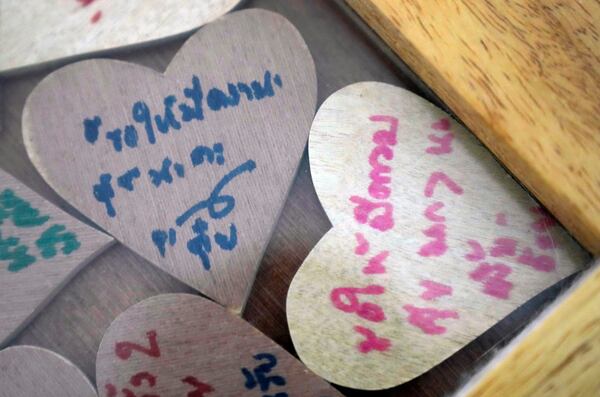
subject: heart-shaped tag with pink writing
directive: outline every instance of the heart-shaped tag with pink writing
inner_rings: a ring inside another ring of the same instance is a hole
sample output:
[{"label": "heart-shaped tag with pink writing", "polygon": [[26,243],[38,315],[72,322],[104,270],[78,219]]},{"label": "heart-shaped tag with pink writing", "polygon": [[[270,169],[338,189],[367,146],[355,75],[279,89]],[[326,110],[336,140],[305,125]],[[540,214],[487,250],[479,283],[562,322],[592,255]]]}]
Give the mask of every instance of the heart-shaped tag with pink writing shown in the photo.
[{"label": "heart-shaped tag with pink writing", "polygon": [[358,389],[384,389],[403,383],[428,370],[465,345],[536,294],[584,266],[590,258],[569,236],[499,165],[474,137],[442,111],[423,99],[403,89],[382,83],[366,82],[346,87],[330,96],[319,110],[313,123],[309,140],[309,153],[313,180],[321,202],[334,226],[311,252],[295,276],[287,297],[287,313],[291,336],[299,356],[308,367],[331,382]]},{"label": "heart-shaped tag with pink writing", "polygon": [[203,298],[187,294],[164,294],[147,299],[129,308],[114,321],[105,334],[99,348],[96,365],[98,390],[101,397],[139,396],[206,397],[232,396],[273,397],[301,396],[306,397],[337,397],[342,395],[324,381],[308,371],[300,362],[269,339],[244,321],[234,316],[222,307]]},{"label": "heart-shaped tag with pink writing", "polygon": [[231,14],[203,28],[186,42],[163,75],[143,67],[113,60],[90,60],[64,67],[45,78],[28,98],[23,117],[24,138],[29,156],[47,182],[68,201],[122,242],[179,279],[235,311],[241,311],[258,265],[291,184],[307,138],[316,103],[316,76],[313,60],[298,31],[283,17],[264,10],[248,10]]}]

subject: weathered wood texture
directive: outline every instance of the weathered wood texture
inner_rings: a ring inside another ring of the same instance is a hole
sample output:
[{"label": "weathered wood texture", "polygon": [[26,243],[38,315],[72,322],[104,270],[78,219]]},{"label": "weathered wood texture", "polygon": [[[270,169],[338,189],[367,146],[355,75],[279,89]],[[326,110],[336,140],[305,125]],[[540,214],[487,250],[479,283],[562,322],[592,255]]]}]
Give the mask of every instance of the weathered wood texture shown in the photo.
[{"label": "weathered wood texture", "polygon": [[62,68],[46,77],[28,97],[23,113],[24,142],[31,160],[47,182],[70,203],[120,241],[175,277],[236,312],[241,312],[251,288],[256,271],[286,198],[307,140],[316,105],[317,83],[314,63],[306,45],[296,29],[281,14],[255,9],[234,12],[204,27],[190,38],[177,53],[163,75],[138,65],[110,60],[83,61]]},{"label": "weathered wood texture", "polygon": [[82,371],[63,357],[51,351],[42,348],[31,346],[8,347],[0,352],[0,397],[28,397],[41,395],[49,397],[97,397],[96,391],[93,386]]},{"label": "weathered wood texture", "polygon": [[111,237],[81,222],[60,210],[11,176],[0,169],[0,347],[38,313],[51,298],[88,263],[109,246],[114,241]]},{"label": "weathered wood texture", "polygon": [[136,304],[117,317],[107,331],[101,342],[96,362],[96,377],[100,396],[111,396],[111,391],[127,389],[134,391],[139,384],[131,377],[141,374],[138,379],[144,379],[143,391],[154,395],[169,396],[184,396],[194,390],[217,396],[244,396],[251,397],[261,394],[275,395],[286,393],[290,396],[323,397],[340,397],[341,395],[325,381],[308,371],[302,363],[247,323],[222,307],[206,299],[188,294],[162,294]]},{"label": "weathered wood texture", "polygon": [[[28,327],[12,340],[12,344],[32,344],[42,346],[57,352],[74,362],[93,380],[95,376],[95,358],[101,338],[112,320],[129,306],[155,294],[180,292],[193,293],[192,289],[152,265],[122,245],[115,244],[81,271]],[[425,87],[410,78],[410,72],[342,2],[254,0],[245,2],[244,6],[265,8],[281,13],[297,27],[309,47],[316,64],[318,79],[318,104],[341,87],[359,81],[380,81],[404,87],[423,94]],[[266,250],[243,316],[249,322],[289,351],[293,351],[285,316],[285,301],[288,287],[294,274],[310,251],[331,226],[315,194],[305,152],[297,175],[273,235]],[[397,388],[373,393],[346,389],[342,392],[348,396],[442,396],[458,387],[467,374],[491,356],[497,346],[510,339],[539,309],[556,296],[566,282],[540,295],[513,313],[506,319],[442,363],[423,375]],[[81,220],[89,221],[57,195],[44,181],[29,161],[22,141],[21,118],[25,100],[38,82],[54,69],[46,69],[0,80],[0,166],[47,199]],[[174,39],[169,42],[138,50],[124,49],[113,52],[110,57],[139,64],[163,72],[183,43],[184,39]]]},{"label": "weathered wood texture", "polygon": [[421,97],[401,88],[377,82],[363,82],[344,87],[325,100],[313,121],[309,141],[310,167],[315,188],[325,210],[334,227],[321,239],[295,275],[287,297],[287,319],[296,351],[309,368],[336,384],[367,390],[389,388],[405,382],[426,371],[468,343],[529,299],[561,279],[582,269],[590,260],[589,256],[502,168],[476,138],[442,111]]},{"label": "weathered wood texture", "polygon": [[240,0],[132,0],[124,2],[108,2],[89,0],[64,0],[53,3],[40,2],[36,0],[2,0],[0,4],[0,65],[0,72],[13,71],[20,71],[39,63],[43,63],[66,57],[71,57],[124,46],[150,42],[190,31],[221,16],[234,7]]},{"label": "weathered wood texture", "polygon": [[595,267],[585,274],[582,280],[573,285],[571,289],[553,305],[547,309],[488,365],[458,393],[456,397],[487,397],[504,396],[523,397],[554,396],[597,396],[600,392],[600,312],[600,261],[596,261]]},{"label": "weathered wood texture", "polygon": [[502,0],[481,2],[476,0],[413,2],[401,2],[393,0],[347,0],[350,4],[397,53],[436,93],[562,223],[593,253],[600,254],[600,133],[600,40],[600,3],[593,1],[576,2],[520,0],[508,3]]}]

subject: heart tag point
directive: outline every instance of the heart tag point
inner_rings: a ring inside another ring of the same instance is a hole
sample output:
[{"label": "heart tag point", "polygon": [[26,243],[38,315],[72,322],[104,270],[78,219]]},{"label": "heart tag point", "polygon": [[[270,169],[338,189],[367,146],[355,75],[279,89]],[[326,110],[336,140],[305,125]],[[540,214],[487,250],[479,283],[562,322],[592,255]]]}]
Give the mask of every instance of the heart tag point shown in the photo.
[{"label": "heart tag point", "polygon": [[287,317],[291,335],[298,355],[309,368],[331,382],[348,387],[370,390],[390,388],[418,376],[457,351],[532,297],[561,279],[583,268],[590,258],[549,215],[509,176],[475,138],[440,109],[409,91],[383,83],[365,82],[346,86],[328,98],[317,112],[309,139],[309,153],[312,177],[317,193],[333,227],[309,254],[292,281],[287,299]]},{"label": "heart tag point", "polygon": [[263,395],[282,396],[335,397],[342,396],[328,384],[311,373],[296,359],[254,328],[222,307],[203,298],[187,294],[164,294],[147,299],[129,308],[115,319],[104,336],[99,348],[96,365],[98,390],[101,397],[110,397],[121,395],[116,393],[143,393],[166,396],[252,396]]},{"label": "heart tag point", "polygon": [[314,63],[306,45],[297,30],[283,16],[264,10],[246,10],[230,14],[204,27],[184,44],[163,74],[135,65],[113,60],[93,60],[72,64],[47,76],[28,98],[23,115],[24,141],[30,158],[48,183],[69,202],[123,243],[177,278],[237,312],[242,310],[260,260],[292,182],[308,136],[316,102],[316,76]]}]

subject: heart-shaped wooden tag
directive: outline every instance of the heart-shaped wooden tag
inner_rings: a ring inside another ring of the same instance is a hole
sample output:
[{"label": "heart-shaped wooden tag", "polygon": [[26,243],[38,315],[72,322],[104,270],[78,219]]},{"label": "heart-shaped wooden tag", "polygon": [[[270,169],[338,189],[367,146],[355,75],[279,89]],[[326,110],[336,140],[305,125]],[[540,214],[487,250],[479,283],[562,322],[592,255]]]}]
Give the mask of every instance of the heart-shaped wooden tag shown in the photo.
[{"label": "heart-shaped wooden tag", "polygon": [[184,282],[238,312],[242,308],[262,254],[284,202],[306,142],[316,104],[316,74],[311,55],[297,30],[282,16],[264,10],[248,10],[234,13],[206,26],[188,40],[163,75],[139,66],[111,60],[96,60],[80,62],[54,72],[41,82],[27,100],[23,118],[24,139],[30,158],[49,184],[73,205],[107,230],[119,240]]},{"label": "heart-shaped wooden tag", "polygon": [[57,397],[97,397],[96,390],[81,370],[63,357],[51,351],[42,348],[31,346],[14,346],[0,351],[0,397],[29,397],[34,396]]},{"label": "heart-shaped wooden tag", "polygon": [[143,43],[172,36],[192,30],[221,16],[232,9],[240,0],[136,0],[120,1],[66,0],[55,2],[40,2],[36,0],[0,1],[0,54],[0,72],[24,67],[57,59],[130,45]]},{"label": "heart-shaped wooden tag", "polygon": [[310,369],[334,383],[360,389],[384,389],[400,384],[426,371],[465,345],[530,298],[564,277],[582,268],[589,256],[504,171],[474,137],[442,111],[423,99],[405,90],[382,83],[366,82],[349,86],[335,93],[325,101],[314,120],[309,141],[309,153],[313,180],[320,199],[334,226],[310,253],[293,280],[287,297],[287,316],[293,342],[300,357]]},{"label": "heart-shaped wooden tag", "polygon": [[112,238],[80,222],[48,202],[26,187],[10,175],[0,169],[0,345],[2,345],[24,326],[51,298],[66,283],[87,263],[112,243]]},{"label": "heart-shaped wooden tag", "polygon": [[254,328],[222,307],[203,298],[187,294],[164,294],[147,299],[131,307],[117,317],[106,332],[100,345],[96,363],[97,381],[100,397],[110,397],[135,395],[208,397],[229,396],[267,396],[278,397],[295,396],[316,397],[341,396],[336,390],[310,372],[296,359]]}]

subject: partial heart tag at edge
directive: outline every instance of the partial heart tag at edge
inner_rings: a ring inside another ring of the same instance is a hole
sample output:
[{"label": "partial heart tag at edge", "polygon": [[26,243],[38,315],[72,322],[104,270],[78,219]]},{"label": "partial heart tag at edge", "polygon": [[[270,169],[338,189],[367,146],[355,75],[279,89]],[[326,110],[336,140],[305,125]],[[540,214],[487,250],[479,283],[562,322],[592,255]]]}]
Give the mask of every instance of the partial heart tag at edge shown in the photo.
[{"label": "partial heart tag at edge", "polygon": [[250,396],[264,395],[277,396],[336,397],[342,395],[324,381],[308,371],[300,362],[269,339],[244,321],[232,315],[224,308],[203,298],[187,294],[164,294],[147,299],[129,308],[116,319],[107,330],[100,345],[96,363],[98,388],[101,397],[115,397],[124,393],[143,393],[166,396]]},{"label": "partial heart tag at edge", "polygon": [[192,0],[130,0],[126,2],[109,2],[90,0],[73,0],[56,3],[47,3],[34,0],[21,0],[17,2],[8,1],[0,3],[0,35],[3,39],[0,43],[0,73],[19,71],[30,68],[34,65],[51,61],[125,46],[145,44],[189,31],[218,18],[233,8],[240,1],[236,0],[204,0],[200,2]]},{"label": "partial heart tag at edge", "polygon": [[0,168],[0,345],[4,345],[26,325],[48,302],[53,296],[87,264],[111,245],[114,240],[110,237],[66,214]]},{"label": "partial heart tag at edge", "polygon": [[63,357],[49,350],[32,346],[13,346],[0,351],[0,381],[3,396],[18,397],[28,397],[40,395],[47,397],[97,397],[96,391],[91,383],[80,369]]}]

